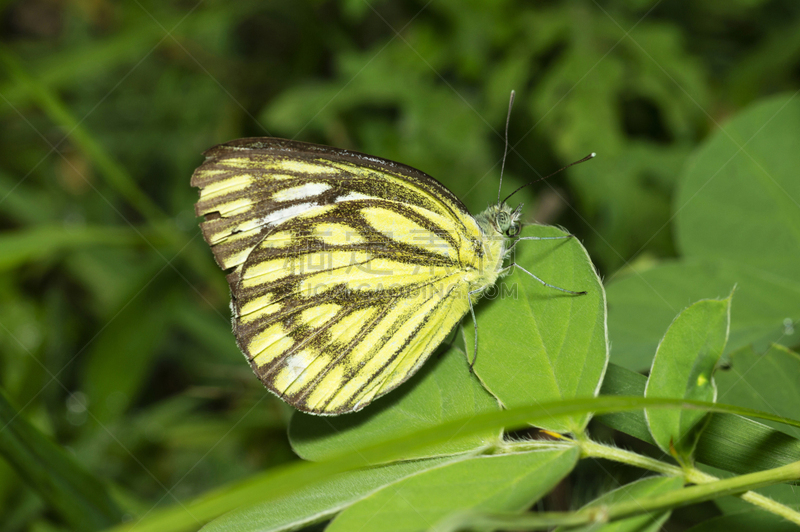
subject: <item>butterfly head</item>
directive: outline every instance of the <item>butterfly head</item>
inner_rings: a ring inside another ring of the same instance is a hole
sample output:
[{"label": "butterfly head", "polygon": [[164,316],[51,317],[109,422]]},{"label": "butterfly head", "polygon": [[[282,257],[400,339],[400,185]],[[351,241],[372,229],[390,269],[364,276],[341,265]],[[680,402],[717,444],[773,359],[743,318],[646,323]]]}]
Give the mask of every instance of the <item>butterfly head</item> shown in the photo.
[{"label": "butterfly head", "polygon": [[506,238],[513,238],[519,235],[521,228],[521,223],[519,219],[521,215],[522,203],[513,209],[507,204],[503,202],[490,206],[482,215],[492,229]]}]

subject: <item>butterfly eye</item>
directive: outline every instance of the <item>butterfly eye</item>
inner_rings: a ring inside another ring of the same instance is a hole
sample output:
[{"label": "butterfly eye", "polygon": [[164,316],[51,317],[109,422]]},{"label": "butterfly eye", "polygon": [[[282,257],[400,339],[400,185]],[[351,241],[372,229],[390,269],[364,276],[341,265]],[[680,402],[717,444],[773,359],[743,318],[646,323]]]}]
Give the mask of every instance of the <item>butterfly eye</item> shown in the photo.
[{"label": "butterfly eye", "polygon": [[501,228],[507,226],[509,223],[509,218],[507,213],[502,211],[498,213],[497,218],[497,223]]}]

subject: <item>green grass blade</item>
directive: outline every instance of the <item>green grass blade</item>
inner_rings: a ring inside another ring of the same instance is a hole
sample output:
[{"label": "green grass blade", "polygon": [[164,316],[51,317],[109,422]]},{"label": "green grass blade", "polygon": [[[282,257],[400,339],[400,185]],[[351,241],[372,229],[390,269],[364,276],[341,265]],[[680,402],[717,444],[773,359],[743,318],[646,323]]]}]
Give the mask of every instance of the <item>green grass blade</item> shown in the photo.
[{"label": "green grass blade", "polygon": [[44,260],[64,251],[72,249],[93,246],[131,246],[143,243],[142,237],[134,231],[128,228],[116,227],[91,227],[39,226],[23,230],[6,232],[0,235],[0,271],[12,269],[28,262]]},{"label": "green grass blade", "polygon": [[294,490],[316,483],[325,482],[338,473],[374,464],[399,459],[422,448],[454,438],[501,428],[511,429],[522,428],[553,417],[582,415],[591,412],[599,414],[655,408],[685,408],[711,412],[744,415],[776,421],[800,427],[800,421],[793,420],[758,411],[725,405],[673,399],[648,399],[640,397],[599,397],[576,399],[531,405],[498,412],[482,413],[404,435],[393,440],[338,456],[323,462],[298,462],[277,468],[242,482],[221,488],[180,506],[154,511],[142,520],[133,519],[130,523],[113,528],[118,532],[125,530],[171,532],[197,529],[199,525],[237,508],[276,500]]},{"label": "green grass blade", "polygon": [[117,163],[72,114],[53,92],[33,78],[7,49],[0,49],[0,59],[6,70],[15,83],[24,87],[33,95],[36,102],[53,121],[62,128],[70,137],[91,159],[111,186],[151,222],[162,220],[166,217],[161,209],[141,189],[129,173]]},{"label": "green grass blade", "polygon": [[215,269],[209,260],[201,255],[199,244],[179,232],[172,223],[167,223],[167,217],[163,211],[141,188],[130,173],[112,157],[101,143],[85,129],[58,96],[27,73],[16,57],[6,49],[0,47],[0,62],[15,82],[26,87],[34,96],[35,100],[52,121],[68,133],[73,142],[82,150],[99,170],[100,174],[112,188],[137,210],[151,225],[156,232],[197,271],[207,277],[215,275]]},{"label": "green grass blade", "polygon": [[98,530],[119,522],[123,514],[113,501],[102,482],[83,469],[69,454],[42,434],[17,413],[2,390],[0,390],[0,453],[18,473],[72,529],[80,531]]}]

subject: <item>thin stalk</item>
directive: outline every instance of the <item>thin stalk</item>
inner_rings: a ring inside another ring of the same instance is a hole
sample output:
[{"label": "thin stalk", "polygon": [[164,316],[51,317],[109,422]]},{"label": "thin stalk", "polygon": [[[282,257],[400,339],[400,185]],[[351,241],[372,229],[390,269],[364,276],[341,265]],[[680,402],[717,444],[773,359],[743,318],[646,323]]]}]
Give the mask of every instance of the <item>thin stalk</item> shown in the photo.
[{"label": "thin stalk", "polygon": [[[580,441],[582,452],[582,457],[602,458],[646,469],[670,476],[681,476],[689,483],[700,485],[706,485],[721,482],[719,478],[692,467],[686,469],[628,451],[604,445],[588,440]],[[750,491],[736,495],[740,498],[767,511],[780,516],[800,526],[800,513],[763,495]],[[800,461],[783,467],[753,474],[766,473],[770,471],[777,471],[787,467],[794,466],[800,471]],[[790,478],[787,480],[795,480],[800,477],[800,473],[797,478]],[[783,482],[785,480],[777,480],[771,483]],[[743,475],[735,478],[747,477],[750,475]]]},{"label": "thin stalk", "polygon": [[[446,520],[433,529],[437,532],[452,532],[465,529],[485,531],[504,530],[522,531],[547,529],[556,526],[571,526],[599,524],[644,514],[649,514],[698,503],[729,495],[733,495],[770,485],[800,478],[800,461],[777,468],[696,485],[654,496],[607,505],[588,507],[575,512],[548,512],[523,514],[489,513],[463,513]],[[795,515],[784,516],[793,522],[800,524]]]}]

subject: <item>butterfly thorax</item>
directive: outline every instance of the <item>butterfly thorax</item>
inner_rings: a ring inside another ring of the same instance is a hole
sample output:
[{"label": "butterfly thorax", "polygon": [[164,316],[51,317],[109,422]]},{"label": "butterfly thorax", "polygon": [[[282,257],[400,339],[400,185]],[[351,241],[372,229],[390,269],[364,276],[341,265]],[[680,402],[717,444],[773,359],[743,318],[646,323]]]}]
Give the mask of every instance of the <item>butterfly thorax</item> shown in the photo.
[{"label": "butterfly thorax", "polygon": [[511,244],[522,228],[519,221],[522,204],[514,209],[505,203],[498,203],[491,206],[475,217],[483,235],[483,247],[485,262],[479,269],[478,273],[470,279],[471,290],[480,290],[476,293],[479,297],[482,291],[494,284],[503,271],[503,264]]}]

